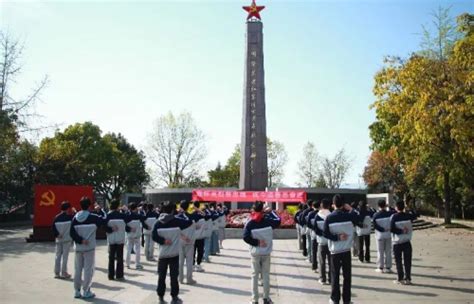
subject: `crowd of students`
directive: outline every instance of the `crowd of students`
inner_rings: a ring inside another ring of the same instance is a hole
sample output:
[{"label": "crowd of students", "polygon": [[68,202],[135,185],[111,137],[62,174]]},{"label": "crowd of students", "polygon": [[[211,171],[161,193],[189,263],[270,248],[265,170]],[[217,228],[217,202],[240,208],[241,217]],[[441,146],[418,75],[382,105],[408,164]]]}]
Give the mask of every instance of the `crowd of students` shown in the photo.
[{"label": "crowd of students", "polygon": [[327,198],[315,202],[308,200],[305,204],[300,204],[294,217],[296,224],[299,248],[311,264],[312,270],[320,273],[319,282],[323,285],[331,284],[331,290],[330,303],[339,303],[341,299],[340,280],[341,268],[343,277],[342,300],[344,304],[351,303],[351,250],[361,263],[370,263],[370,236],[373,225],[377,247],[377,267],[375,271],[379,273],[392,273],[392,254],[394,255],[397,269],[397,278],[393,283],[407,285],[411,285],[411,265],[412,253],[411,240],[413,228],[412,221],[417,218],[414,212],[405,212],[405,205],[403,201],[398,201],[395,205],[395,209],[388,207],[384,199],[378,201],[378,211],[368,207],[366,201],[350,204],[345,203],[340,195],[335,195],[331,201]]},{"label": "crowd of students", "polygon": [[93,206],[90,198],[84,197],[80,200],[81,211],[77,212],[68,201],[61,204],[61,213],[56,216],[52,227],[56,242],[56,249],[54,270],[55,278],[71,279],[67,267],[68,255],[73,242],[75,246],[74,278],[74,298],[90,299],[96,296],[91,290],[95,264],[96,232],[99,227],[104,227],[107,235],[108,251],[108,279],[124,281],[124,248],[126,244],[125,266],[131,270],[131,255],[135,254],[135,266],[137,270],[143,269],[141,262],[141,247],[144,246],[144,256],[149,261],[155,261],[154,254],[155,243],[158,243],[158,281],[156,290],[160,303],[166,303],[164,299],[166,287],[165,283],[168,270],[170,274],[172,303],[181,303],[179,296],[179,287],[180,283],[195,284],[192,273],[205,271],[201,265],[202,260],[210,262],[210,256],[218,254],[225,236],[225,216],[228,210],[221,204],[209,203],[202,210],[199,202],[194,202],[191,209],[188,201],[181,201],[178,211],[176,204],[171,202],[163,202],[156,209],[153,204],[139,203],[132,203],[127,206],[120,206],[119,200],[111,200],[108,214],[97,205]]},{"label": "crowd of students", "polygon": [[[107,233],[108,253],[108,280],[124,280],[124,248],[126,244],[125,266],[131,270],[131,255],[135,254],[135,269],[143,269],[141,262],[141,247],[144,246],[144,256],[149,261],[155,261],[154,248],[158,243],[158,281],[156,290],[160,303],[165,303],[166,277],[169,268],[172,303],[181,303],[179,296],[179,284],[196,284],[192,273],[205,271],[200,264],[204,261],[210,262],[210,256],[218,254],[224,240],[227,209],[221,204],[204,204],[204,208],[196,201],[190,209],[190,202],[181,200],[179,210],[174,202],[163,202],[157,208],[152,204],[132,203],[125,207],[117,200],[111,200],[108,214],[97,205],[93,206],[90,198],[84,197],[80,200],[81,210],[77,213],[68,201],[61,204],[61,213],[56,216],[53,225],[53,231],[56,238],[56,250],[54,270],[56,278],[70,278],[67,268],[68,255],[72,244],[75,244],[74,297],[87,299],[96,297],[91,288],[95,265],[96,232],[99,227],[104,227]],[[299,246],[314,271],[320,273],[319,282],[324,285],[331,284],[330,303],[339,303],[342,298],[343,303],[351,303],[351,248],[362,263],[370,263],[370,236],[373,225],[377,247],[377,273],[392,273],[392,253],[395,258],[397,273],[397,284],[411,284],[412,232],[412,222],[416,217],[415,213],[405,212],[404,201],[397,201],[395,210],[387,206],[383,199],[378,202],[379,211],[369,208],[364,201],[350,205],[344,202],[340,195],[335,195],[331,201],[327,198],[314,202],[310,200],[300,205],[295,217]],[[243,241],[249,245],[251,258],[252,276],[251,283],[253,304],[258,303],[259,298],[258,285],[263,285],[263,304],[270,304],[270,268],[273,245],[273,230],[280,225],[281,219],[267,204],[257,201],[243,231]],[[339,282],[341,269],[343,277],[342,297]]]}]

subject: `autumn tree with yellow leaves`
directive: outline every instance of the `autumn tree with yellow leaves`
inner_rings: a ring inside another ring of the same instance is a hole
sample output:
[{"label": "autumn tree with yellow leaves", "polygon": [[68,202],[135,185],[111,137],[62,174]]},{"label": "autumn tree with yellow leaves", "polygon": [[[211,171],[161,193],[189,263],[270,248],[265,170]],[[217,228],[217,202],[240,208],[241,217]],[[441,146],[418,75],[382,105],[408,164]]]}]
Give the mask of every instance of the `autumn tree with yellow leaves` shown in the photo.
[{"label": "autumn tree with yellow leaves", "polygon": [[[384,68],[375,75],[374,93],[376,100],[372,106],[375,110],[377,119],[370,127],[373,153],[381,153],[400,161],[400,172],[403,176],[403,181],[408,185],[407,194],[424,200],[433,199],[426,193],[436,194],[444,203],[444,218],[446,224],[450,223],[452,214],[451,209],[453,201],[459,204],[463,210],[471,205],[474,198],[474,104],[473,96],[474,72],[474,44],[473,15],[464,14],[458,17],[458,28],[460,35],[457,40],[452,41],[452,48],[447,44],[432,44],[433,49],[429,52],[421,52],[404,59],[392,57],[387,59]],[[369,186],[374,185],[374,168],[371,164],[372,156],[363,176]],[[447,32],[440,30],[435,38],[439,38]]]}]

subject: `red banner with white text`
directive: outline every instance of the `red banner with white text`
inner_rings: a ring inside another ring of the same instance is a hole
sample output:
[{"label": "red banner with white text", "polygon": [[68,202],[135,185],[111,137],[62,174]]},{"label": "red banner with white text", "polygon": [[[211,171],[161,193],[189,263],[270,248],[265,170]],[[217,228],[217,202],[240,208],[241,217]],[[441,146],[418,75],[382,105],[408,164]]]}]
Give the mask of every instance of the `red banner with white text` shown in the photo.
[{"label": "red banner with white text", "polygon": [[238,191],[216,190],[196,189],[192,191],[192,201],[204,201],[227,202],[253,202],[257,201],[276,202],[302,202],[306,201],[307,195],[305,191],[290,190],[276,191]]}]

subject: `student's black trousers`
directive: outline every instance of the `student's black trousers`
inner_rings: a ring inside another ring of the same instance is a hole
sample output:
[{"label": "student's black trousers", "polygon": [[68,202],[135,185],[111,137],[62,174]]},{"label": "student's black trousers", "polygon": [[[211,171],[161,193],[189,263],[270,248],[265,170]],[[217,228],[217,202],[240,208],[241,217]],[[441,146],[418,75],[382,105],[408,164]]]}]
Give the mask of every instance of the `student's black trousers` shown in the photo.
[{"label": "student's black trousers", "polygon": [[[195,265],[197,261],[197,265],[201,264],[204,252],[204,240],[206,239],[196,239],[195,241],[194,252],[193,261],[193,265]],[[196,252],[197,254],[197,259],[196,256]]]},{"label": "student's black trousers", "polygon": [[[396,266],[397,270],[398,280],[401,281],[405,279],[411,281],[411,275],[412,253],[412,249],[411,242],[407,242],[400,244],[393,244],[393,250],[395,258]],[[403,257],[403,263],[402,260],[402,255]],[[405,268],[405,273],[403,272]]]},{"label": "student's black trousers", "polygon": [[311,256],[312,262],[312,270],[316,270],[318,267],[318,260],[317,256],[318,248],[318,244],[316,239],[315,239],[313,240],[312,241],[312,258]]},{"label": "student's black trousers", "polygon": [[158,262],[158,281],[157,292],[158,296],[163,297],[165,293],[166,287],[166,282],[165,284],[167,273],[168,267],[170,270],[171,296],[174,297],[178,296],[179,292],[179,285],[178,281],[179,269],[179,256],[168,258],[160,258]]},{"label": "student's black trousers", "polygon": [[370,262],[370,235],[362,235],[364,236],[359,236],[359,254],[358,256],[360,261],[363,262],[364,260],[364,242],[365,244],[365,260],[366,262]]},{"label": "student's black trousers", "polygon": [[[123,254],[124,244],[113,244],[109,245],[109,255],[108,274],[108,278],[110,279],[119,278],[123,278],[124,274],[124,269]],[[115,264],[115,260],[116,262],[116,267]]]},{"label": "student's black trousers", "polygon": [[305,256],[305,258],[308,254],[306,244],[306,234],[303,234],[301,237],[301,241],[303,245],[303,256]]},{"label": "student's black trousers", "polygon": [[350,303],[351,299],[351,251],[331,255],[331,298],[334,303],[339,303],[341,296],[339,278],[341,267],[343,274],[343,290],[342,295],[343,303]]}]

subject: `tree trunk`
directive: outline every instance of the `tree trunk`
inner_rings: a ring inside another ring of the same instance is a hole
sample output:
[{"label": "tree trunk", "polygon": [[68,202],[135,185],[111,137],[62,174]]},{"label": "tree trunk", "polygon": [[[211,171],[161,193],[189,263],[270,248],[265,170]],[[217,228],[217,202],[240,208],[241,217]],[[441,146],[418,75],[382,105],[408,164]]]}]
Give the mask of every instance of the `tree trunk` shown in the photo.
[{"label": "tree trunk", "polygon": [[465,209],[463,204],[461,204],[462,219],[465,220]]},{"label": "tree trunk", "polygon": [[437,209],[437,217],[440,218],[442,213],[442,204],[441,199],[436,199]]},{"label": "tree trunk", "polygon": [[446,224],[451,224],[451,199],[449,173],[450,172],[445,172],[444,175],[444,203],[445,207],[444,222]]}]

